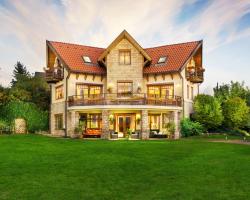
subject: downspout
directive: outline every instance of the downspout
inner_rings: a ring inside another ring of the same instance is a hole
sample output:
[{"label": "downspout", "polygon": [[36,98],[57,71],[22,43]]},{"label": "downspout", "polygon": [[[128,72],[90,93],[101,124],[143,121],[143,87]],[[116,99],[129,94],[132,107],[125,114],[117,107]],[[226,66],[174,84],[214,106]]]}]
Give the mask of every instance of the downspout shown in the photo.
[{"label": "downspout", "polygon": [[68,111],[67,113],[68,103],[68,81],[70,74],[70,72],[68,72],[68,74],[66,78],[66,92],[65,107],[65,136],[63,137],[67,137],[68,128],[67,123],[67,119]]},{"label": "downspout", "polygon": [[182,84],[182,103],[183,115],[183,119],[185,115],[185,111],[184,100],[185,96],[184,98],[184,79],[181,73],[182,72],[179,72],[180,78],[181,76]]}]

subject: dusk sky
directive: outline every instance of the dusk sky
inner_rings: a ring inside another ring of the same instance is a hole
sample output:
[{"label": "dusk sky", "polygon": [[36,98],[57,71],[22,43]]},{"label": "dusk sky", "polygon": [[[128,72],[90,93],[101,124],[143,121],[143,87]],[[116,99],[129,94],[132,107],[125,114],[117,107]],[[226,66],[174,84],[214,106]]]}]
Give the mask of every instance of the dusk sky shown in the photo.
[{"label": "dusk sky", "polygon": [[142,47],[148,47],[203,39],[203,63],[205,70],[205,81],[202,85],[201,92],[210,93],[217,82],[222,83],[228,83],[230,80],[245,81],[246,85],[250,86],[250,0],[212,0],[208,1],[198,0],[144,0],[140,1],[130,0],[116,1],[118,0],[98,0],[94,1],[76,0],[16,0],[4,1],[0,0],[0,84],[7,86],[11,80],[12,73],[14,64],[19,61],[26,65],[30,72],[42,71],[46,61],[45,54],[45,40],[50,40],[81,44],[104,47],[107,47],[118,34],[125,29],[135,38]]}]

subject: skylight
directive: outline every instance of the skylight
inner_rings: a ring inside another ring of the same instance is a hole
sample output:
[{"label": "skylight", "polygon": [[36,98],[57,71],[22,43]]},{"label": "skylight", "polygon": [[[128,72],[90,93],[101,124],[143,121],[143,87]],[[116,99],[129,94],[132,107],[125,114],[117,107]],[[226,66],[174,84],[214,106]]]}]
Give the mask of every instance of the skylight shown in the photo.
[{"label": "skylight", "polygon": [[91,60],[89,56],[83,56],[83,61],[86,63],[91,63]]},{"label": "skylight", "polygon": [[159,64],[165,63],[167,58],[166,56],[163,56],[159,58],[158,63]]}]

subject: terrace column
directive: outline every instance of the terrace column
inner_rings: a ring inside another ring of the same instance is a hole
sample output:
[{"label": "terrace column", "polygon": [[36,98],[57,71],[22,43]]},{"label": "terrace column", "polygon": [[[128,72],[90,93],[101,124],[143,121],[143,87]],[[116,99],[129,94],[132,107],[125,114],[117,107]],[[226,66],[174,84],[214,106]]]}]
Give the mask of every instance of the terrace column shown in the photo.
[{"label": "terrace column", "polygon": [[173,111],[172,114],[173,114],[173,118],[175,126],[174,140],[175,139],[179,139],[180,137],[180,127],[179,112],[177,111]]},{"label": "terrace column", "polygon": [[75,127],[78,126],[79,118],[79,113],[75,111],[71,111],[69,112],[68,113],[68,117],[67,121],[68,125],[67,123],[68,131],[68,136],[72,136],[74,133]]},{"label": "terrace column", "polygon": [[149,131],[148,116],[148,111],[146,110],[142,110],[141,113],[141,139],[143,140],[147,140],[149,137]]},{"label": "terrace column", "polygon": [[109,126],[109,114],[110,114],[109,110],[102,110],[102,131],[101,138],[104,139],[110,139]]}]

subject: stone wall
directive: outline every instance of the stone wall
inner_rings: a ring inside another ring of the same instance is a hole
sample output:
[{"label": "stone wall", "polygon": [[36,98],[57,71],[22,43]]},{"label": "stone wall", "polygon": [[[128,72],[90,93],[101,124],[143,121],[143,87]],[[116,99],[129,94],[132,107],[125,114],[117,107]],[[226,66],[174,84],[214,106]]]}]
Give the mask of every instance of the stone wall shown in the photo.
[{"label": "stone wall", "polygon": [[102,110],[102,133],[101,138],[104,139],[110,139],[109,128],[109,111],[107,110]]},{"label": "stone wall", "polygon": [[149,139],[149,131],[148,116],[148,111],[146,110],[142,110],[141,113],[141,139],[145,140]]},{"label": "stone wall", "polygon": [[[121,81],[126,80],[133,81],[133,93],[137,93],[138,86],[143,87],[143,64],[144,60],[142,55],[128,40],[124,39],[123,39],[113,48],[107,56],[107,86],[112,85],[112,93],[116,93],[117,91],[117,81]],[[119,50],[125,50],[123,49],[130,50],[131,50],[131,64],[129,65],[120,65],[119,62]]]}]

